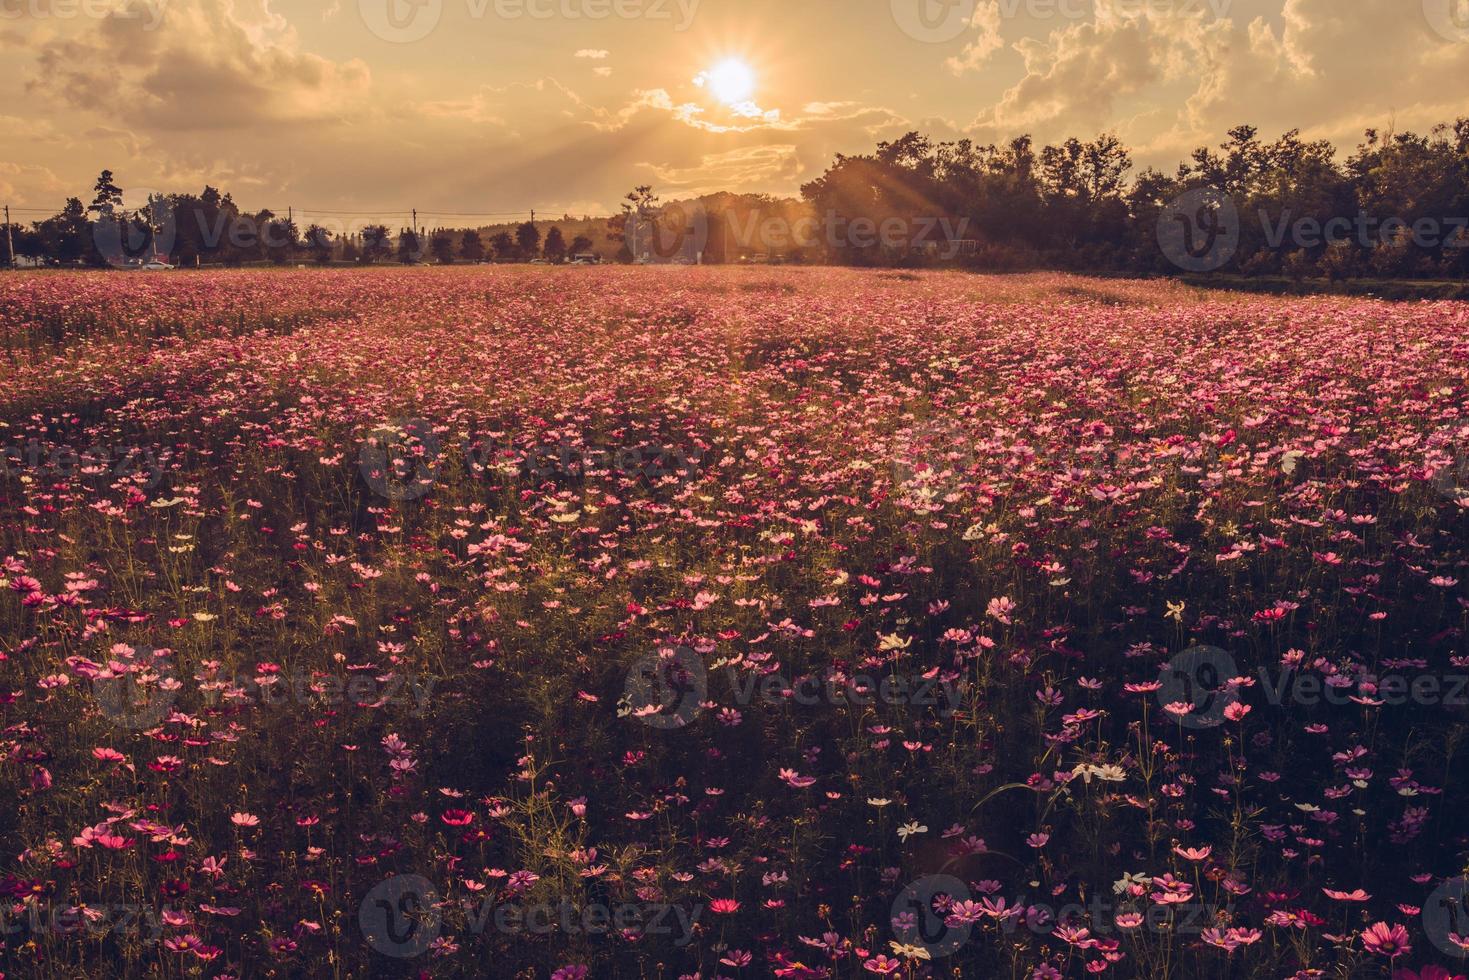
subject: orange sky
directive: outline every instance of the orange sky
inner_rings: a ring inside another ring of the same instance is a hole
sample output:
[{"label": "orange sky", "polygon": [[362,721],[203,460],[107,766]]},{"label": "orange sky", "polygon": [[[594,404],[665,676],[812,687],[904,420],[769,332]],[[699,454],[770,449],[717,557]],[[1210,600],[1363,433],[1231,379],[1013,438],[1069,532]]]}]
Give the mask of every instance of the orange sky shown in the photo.
[{"label": "orange sky", "polygon": [[[717,189],[794,194],[838,152],[859,152],[909,129],[988,142],[1029,131],[1042,140],[1116,130],[1142,163],[1171,167],[1195,144],[1217,143],[1232,124],[1254,122],[1268,138],[1291,126],[1350,148],[1366,126],[1416,128],[1469,112],[1469,0],[0,0],[0,65],[11,91],[0,111],[0,203],[55,208],[66,195],[85,195],[99,166],[110,166],[131,197],[145,189],[196,190],[207,181],[230,191],[247,207],[314,209],[605,212],[635,183],[652,183],[664,198]],[[744,104],[723,106],[698,76],[727,57],[742,59],[756,75],[756,89]]]}]

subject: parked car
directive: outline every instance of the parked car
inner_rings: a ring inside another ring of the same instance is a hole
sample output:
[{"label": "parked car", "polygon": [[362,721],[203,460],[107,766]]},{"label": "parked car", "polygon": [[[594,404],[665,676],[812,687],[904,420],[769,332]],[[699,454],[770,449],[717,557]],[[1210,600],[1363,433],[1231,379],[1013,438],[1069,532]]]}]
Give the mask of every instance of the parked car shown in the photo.
[{"label": "parked car", "polygon": [[153,260],[145,263],[140,268],[145,271],[159,271],[174,270],[176,266],[157,260]]}]

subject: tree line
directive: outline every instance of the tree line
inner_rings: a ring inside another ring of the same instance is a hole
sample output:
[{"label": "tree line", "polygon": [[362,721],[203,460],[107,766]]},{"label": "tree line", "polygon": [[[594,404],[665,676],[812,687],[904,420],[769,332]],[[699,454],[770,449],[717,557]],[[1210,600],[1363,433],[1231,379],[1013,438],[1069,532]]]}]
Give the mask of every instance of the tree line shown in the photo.
[{"label": "tree line", "polygon": [[954,264],[993,270],[1043,268],[1152,274],[1192,271],[1302,277],[1464,278],[1469,269],[1469,117],[1420,133],[1371,130],[1344,160],[1330,141],[1304,139],[1294,130],[1267,142],[1252,125],[1235,127],[1219,145],[1199,147],[1170,174],[1149,167],[1134,175],[1131,153],[1114,134],[1039,146],[1028,135],[986,146],[967,140],[936,142],[917,132],[879,143],[872,153],[838,156],[823,174],[802,186],[800,200],[724,193],[663,205],[647,185],[629,194],[621,213],[608,220],[603,244],[528,222],[486,236],[478,229],[391,230],[381,223],[347,234],[314,224],[300,230],[289,216],[245,211],[216,189],[156,197],[136,211],[126,211],[110,170],[101,172],[89,207],[74,197],[53,217],[7,229],[17,254],[50,265],[128,265],[164,251],[175,264],[541,261],[557,262],[594,250],[620,260],[702,262],[775,261],[878,265]]},{"label": "tree line", "polygon": [[137,210],[124,208],[123,193],[110,170],[102,170],[93,188],[91,205],[83,205],[81,198],[69,198],[57,214],[29,225],[11,224],[0,237],[0,263],[11,265],[11,242],[16,256],[36,264],[60,266],[131,267],[154,261],[191,266],[204,264],[234,266],[252,263],[383,263],[529,261],[561,262],[592,250],[592,240],[579,234],[569,241],[554,224],[543,237],[536,223],[528,221],[510,230],[483,237],[479,229],[390,230],[386,224],[369,224],[355,230],[331,229],[315,222],[301,229],[292,217],[265,210],[251,212],[240,208],[229,194],[207,185],[200,194],[153,195]]},{"label": "tree line", "polygon": [[[989,268],[1035,267],[1143,272],[1211,271],[1292,276],[1464,277],[1469,270],[1469,117],[1422,134],[1370,131],[1343,162],[1330,141],[1307,141],[1293,130],[1268,143],[1252,125],[1235,127],[1218,147],[1200,147],[1171,174],[1148,168],[1129,180],[1131,154],[1112,134],[1039,147],[1026,135],[1002,145],[931,141],[916,132],[879,145],[871,155],[840,156],[824,174],[802,187],[803,199],[821,215],[912,218],[937,213],[959,218],[972,239],[961,261]],[[837,242],[836,253],[851,263],[923,260],[925,252]]]}]

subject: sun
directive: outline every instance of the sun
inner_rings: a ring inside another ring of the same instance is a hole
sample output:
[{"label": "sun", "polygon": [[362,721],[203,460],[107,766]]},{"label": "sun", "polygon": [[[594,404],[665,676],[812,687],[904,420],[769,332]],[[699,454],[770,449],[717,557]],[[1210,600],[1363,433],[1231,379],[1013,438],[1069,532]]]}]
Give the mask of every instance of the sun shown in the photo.
[{"label": "sun", "polygon": [[715,98],[726,105],[736,105],[750,101],[756,86],[755,74],[748,64],[737,58],[727,58],[700,75],[701,84],[706,85]]}]

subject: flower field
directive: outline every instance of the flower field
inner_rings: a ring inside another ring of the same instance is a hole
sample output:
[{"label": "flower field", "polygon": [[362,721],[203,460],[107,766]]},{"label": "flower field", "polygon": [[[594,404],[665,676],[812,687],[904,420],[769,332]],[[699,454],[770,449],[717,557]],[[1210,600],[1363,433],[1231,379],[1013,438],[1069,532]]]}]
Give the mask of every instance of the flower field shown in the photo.
[{"label": "flower field", "polygon": [[509,267],[10,275],[0,285],[0,972],[7,977],[1037,977],[1456,977],[1469,970],[1469,304],[1228,296],[1161,282],[818,269]]}]

